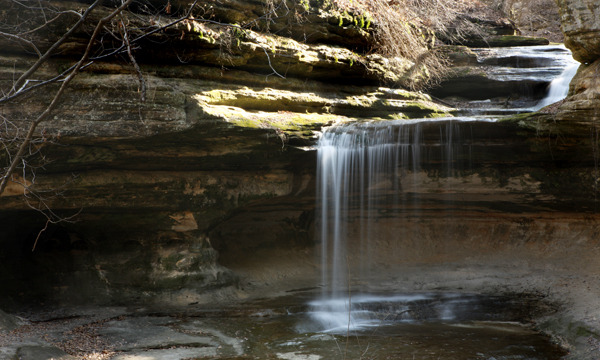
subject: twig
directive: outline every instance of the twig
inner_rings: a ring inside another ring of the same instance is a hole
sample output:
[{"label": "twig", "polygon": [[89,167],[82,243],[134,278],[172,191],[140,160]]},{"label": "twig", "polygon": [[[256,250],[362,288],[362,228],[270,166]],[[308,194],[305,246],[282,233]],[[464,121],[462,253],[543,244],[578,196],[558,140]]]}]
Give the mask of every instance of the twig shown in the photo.
[{"label": "twig", "polygon": [[0,32],[0,35],[15,39],[18,41],[24,42],[25,43],[31,46],[36,52],[41,59],[42,55],[41,53],[35,45],[34,43],[19,36],[8,33],[2,32]]},{"label": "twig", "polygon": [[140,85],[140,101],[145,104],[146,96],[146,84],[142,73],[139,66],[134,57],[132,53],[131,46],[128,36],[127,29],[122,19],[121,22],[121,26],[123,29],[123,40],[127,47],[127,51],[129,58],[133,65],[138,77]]},{"label": "twig", "polygon": [[[25,138],[0,184],[0,194],[3,193],[12,174],[21,160],[32,139],[38,125],[46,119],[56,107],[66,88],[72,79],[76,76],[82,65],[88,61],[89,55],[94,42],[104,25],[128,6],[134,0],[126,0],[123,4],[106,17],[99,21],[89,42],[84,54],[71,73],[65,80],[51,102],[43,113],[34,121],[30,125],[29,130]],[[94,4],[93,3],[85,14],[89,14],[91,8],[97,5],[102,0],[97,0]],[[50,55],[48,51],[37,63],[41,65],[40,61],[45,57]],[[66,39],[66,35],[60,40]],[[31,68],[28,72],[32,73]]]},{"label": "twig", "polygon": [[47,219],[45,226],[38,234],[34,243],[33,248],[32,246],[32,251],[34,251],[38,242],[39,239],[41,235],[47,228],[49,223],[50,223],[50,219]]},{"label": "twig", "polygon": [[[103,0],[96,0],[84,13],[76,24],[55,43],[51,47],[42,57],[38,59],[34,65],[27,71],[23,74],[18,79],[11,90],[11,92],[19,92],[21,87],[25,81],[27,79],[34,73],[35,73],[40,66],[47,61],[57,48],[65,42],[86,20],[88,16]],[[127,0],[126,4],[132,3],[132,0]],[[119,11],[125,8],[121,6]],[[91,45],[91,42],[87,45]]]},{"label": "twig", "polygon": [[[262,19],[267,19],[273,21],[271,20],[287,17],[289,13],[289,8],[288,8],[285,0],[282,0],[279,5],[268,13],[263,15],[256,19],[242,26],[244,28],[250,28],[251,25],[261,20]],[[270,18],[270,15],[274,13],[281,8],[282,4],[283,6],[284,4],[288,11],[287,11],[285,15],[281,16],[277,16],[276,18]]]},{"label": "twig", "polygon": [[284,79],[285,79],[285,77],[278,73],[273,67],[271,63],[270,57],[265,49],[266,48],[262,48],[265,53],[266,57],[267,55],[268,64],[269,62],[269,67],[272,69],[273,73]]},{"label": "twig", "polygon": [[[76,64],[70,67],[64,71],[60,74],[48,80],[40,81],[35,85],[28,87],[26,87],[28,83],[33,80],[27,80],[21,90],[13,95],[0,98],[0,104],[8,102],[30,91],[35,89],[61,80],[62,79],[75,68]],[[80,71],[88,67],[93,64],[93,60],[84,65],[80,67]]]}]

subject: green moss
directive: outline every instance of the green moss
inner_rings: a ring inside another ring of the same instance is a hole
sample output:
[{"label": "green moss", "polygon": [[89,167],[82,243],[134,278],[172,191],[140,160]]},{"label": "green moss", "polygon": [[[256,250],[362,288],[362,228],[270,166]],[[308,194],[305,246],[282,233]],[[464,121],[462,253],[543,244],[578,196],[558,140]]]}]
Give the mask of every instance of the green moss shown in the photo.
[{"label": "green moss", "polygon": [[426,116],[428,118],[437,118],[446,117],[450,117],[454,116],[450,113],[440,112],[433,112]]},{"label": "green moss", "polygon": [[395,113],[390,115],[390,118],[396,120],[402,120],[409,119],[409,118],[406,114],[402,113]]},{"label": "green moss", "polygon": [[518,114],[512,115],[509,117],[501,118],[497,121],[499,122],[503,122],[507,123],[512,122],[518,123],[518,122],[522,121],[535,117],[535,113],[521,113],[523,114]]},{"label": "green moss", "polygon": [[256,119],[252,119],[245,117],[243,118],[237,118],[232,121],[236,126],[247,128],[257,129],[264,128],[264,122]]}]

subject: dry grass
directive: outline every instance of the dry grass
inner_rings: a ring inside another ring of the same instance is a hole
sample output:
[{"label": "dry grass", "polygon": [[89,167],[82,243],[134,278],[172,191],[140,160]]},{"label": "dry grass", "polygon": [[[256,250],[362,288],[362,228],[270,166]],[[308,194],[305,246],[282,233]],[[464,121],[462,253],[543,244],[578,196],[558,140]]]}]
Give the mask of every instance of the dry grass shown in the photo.
[{"label": "dry grass", "polygon": [[333,5],[341,12],[347,12],[362,19],[367,19],[367,26],[372,21],[374,25],[376,42],[373,50],[389,59],[393,68],[402,69],[404,64],[403,59],[407,59],[415,63],[408,77],[400,84],[413,90],[421,90],[436,84],[444,77],[448,64],[447,60],[443,53],[439,52],[432,48],[433,34],[430,29],[440,32],[447,32],[447,27],[452,24],[466,12],[473,2],[469,0],[407,0],[402,2],[393,0],[334,0]]},{"label": "dry grass", "polygon": [[376,43],[372,50],[390,59],[391,65],[400,71],[403,67],[402,59],[408,59],[414,63],[411,73],[400,84],[413,90],[423,90],[440,82],[446,76],[448,64],[444,54],[433,49],[430,42],[431,36],[428,31],[432,30],[451,40],[459,40],[464,37],[477,36],[480,30],[472,19],[478,19],[496,21],[502,18],[508,18],[517,24],[523,35],[545,37],[554,42],[563,42],[563,36],[560,30],[557,6],[553,0],[372,0],[333,0],[332,3],[337,10],[372,20],[374,24]]}]

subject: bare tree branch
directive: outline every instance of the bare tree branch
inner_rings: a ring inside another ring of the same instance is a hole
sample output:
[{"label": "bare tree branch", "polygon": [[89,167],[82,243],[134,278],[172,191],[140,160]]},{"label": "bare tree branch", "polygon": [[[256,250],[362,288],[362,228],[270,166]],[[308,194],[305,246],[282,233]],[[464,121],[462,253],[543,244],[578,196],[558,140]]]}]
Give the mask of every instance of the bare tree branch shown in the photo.
[{"label": "bare tree branch", "polygon": [[41,59],[42,55],[40,51],[38,49],[33,42],[30,41],[19,36],[8,33],[2,32],[0,32],[0,36],[3,36],[11,38],[21,42],[23,42],[31,46],[36,52]]},{"label": "bare tree branch", "polygon": [[[128,6],[134,0],[126,0],[122,5],[115,10],[109,15],[99,21],[92,36],[89,41],[85,52],[70,74],[65,80],[51,102],[43,113],[34,121],[30,125],[29,130],[17,153],[13,158],[10,166],[4,175],[0,184],[0,195],[4,192],[9,180],[23,157],[34,135],[37,126],[47,118],[57,105],[68,84],[77,74],[85,62],[87,62],[94,42],[104,25],[112,19]],[[91,12],[90,8],[97,6],[101,0],[98,0],[90,6],[82,18],[85,18]],[[65,34],[60,41],[67,38]],[[49,51],[43,57],[49,56]],[[41,58],[38,63],[40,63]]]},{"label": "bare tree branch", "polygon": [[128,32],[123,20],[121,20],[121,27],[123,31],[123,40],[126,45],[129,58],[133,65],[139,81],[140,85],[140,101],[145,104],[146,96],[146,84],[139,66],[134,57],[132,53],[131,44],[130,44]]},{"label": "bare tree branch", "polygon": [[[19,78],[14,87],[18,84],[21,88],[15,92],[11,92],[0,99],[0,104],[9,102],[22,95],[32,90],[64,79],[75,67],[75,64],[58,75],[50,79],[41,81],[35,85],[27,87],[26,84],[28,80],[25,76],[30,76],[36,71],[32,71],[33,67]],[[151,35],[169,28],[191,18],[192,12],[199,0],[196,0],[184,16],[167,24],[156,28],[132,40],[129,40],[130,45],[139,41]],[[127,46],[124,42],[122,45],[108,53],[97,56],[90,56],[89,58],[90,62],[87,64],[81,67],[81,70],[90,65],[95,61],[104,59],[127,52]],[[238,28],[238,29],[243,30],[240,26],[215,22],[216,21],[206,21],[211,23]],[[38,61],[35,66],[39,67],[44,61]],[[194,19],[197,21],[205,21],[201,19]],[[117,37],[109,31],[113,37],[117,38]],[[62,40],[67,38],[63,36]],[[44,57],[49,53],[47,52]]]},{"label": "bare tree branch", "polygon": [[[13,86],[11,93],[18,92],[20,91],[22,86],[29,77],[38,70],[41,65],[46,62],[55,51],[61,45],[83,24],[86,20],[88,16],[103,0],[96,0],[84,13],[81,17],[79,21],[68,31],[55,43],[51,47],[29,70],[22,74]],[[131,3],[131,0],[127,0],[127,4]]]},{"label": "bare tree branch", "polygon": [[277,72],[273,67],[271,63],[270,57],[267,52],[264,48],[262,48],[267,58],[269,65],[273,72],[273,74],[275,74],[284,79],[285,79],[285,77]]}]

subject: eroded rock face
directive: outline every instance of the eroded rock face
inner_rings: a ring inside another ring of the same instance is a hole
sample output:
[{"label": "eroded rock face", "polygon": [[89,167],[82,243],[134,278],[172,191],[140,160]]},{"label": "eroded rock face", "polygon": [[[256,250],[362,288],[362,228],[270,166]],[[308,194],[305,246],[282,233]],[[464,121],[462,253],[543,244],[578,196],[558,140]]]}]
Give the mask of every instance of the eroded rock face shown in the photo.
[{"label": "eroded rock face", "polygon": [[[57,188],[68,182],[64,195],[48,200],[47,204],[65,217],[79,212],[76,223],[44,229],[45,222],[23,200],[23,187],[13,182],[1,198],[0,276],[11,302],[43,298],[79,302],[150,301],[164,295],[171,302],[209,301],[202,294],[235,289],[239,276],[220,265],[210,232],[229,217],[246,212],[246,206],[288,199],[278,217],[270,215],[270,228],[279,230],[265,237],[283,247],[312,247],[310,212],[314,211],[314,153],[303,147],[312,146],[322,128],[340,121],[445,116],[453,109],[434,103],[428,95],[382,86],[386,80],[394,82],[408,75],[413,64],[406,60],[404,70],[390,71],[389,60],[378,55],[358,53],[372,42],[372,31],[362,27],[349,15],[330,13],[322,9],[288,1],[291,17],[277,16],[272,22],[264,19],[264,3],[259,1],[207,1],[211,20],[254,24],[228,38],[227,28],[210,22],[186,21],[164,31],[157,32],[140,42],[134,53],[147,83],[146,102],[140,102],[139,86],[131,66],[109,61],[95,61],[71,83],[52,119],[43,124],[48,138],[60,138],[57,145],[45,144],[44,154],[53,161],[38,173],[39,190]],[[89,15],[92,19],[63,44],[55,57],[35,73],[41,80],[55,77],[74,63],[85,47],[94,24],[112,10],[101,6]],[[22,45],[0,36],[0,88],[9,89],[16,74],[22,73],[37,60]],[[1,107],[2,115],[23,124],[47,105],[57,87],[52,85]],[[31,39],[41,52],[47,50],[78,18],[68,11],[78,11],[87,6],[80,2],[54,2],[50,4],[68,12],[50,24],[42,35],[34,32]],[[168,23],[168,14],[163,11],[159,20],[143,13],[123,15],[134,37],[142,34],[144,26]],[[11,2],[0,3],[3,19],[15,19],[28,11]],[[33,29],[44,22],[32,9],[27,25]],[[180,14],[191,2],[172,2],[173,16]],[[235,239],[215,240],[219,248]],[[165,4],[155,1],[159,12]]]},{"label": "eroded rock face", "polygon": [[[328,28],[310,41],[302,42],[293,26],[290,38],[251,30],[238,37],[223,57],[218,28],[202,24],[176,27],[172,33],[158,33],[135,53],[148,86],[146,103],[139,103],[138,85],[130,67],[108,62],[96,62],[74,80],[50,122],[45,123],[46,135],[60,137],[59,144],[44,146],[44,154],[53,161],[37,174],[41,189],[58,188],[75,173],[76,177],[62,195],[47,202],[58,214],[71,215],[80,211],[78,222],[51,227],[43,232],[45,218],[31,210],[22,198],[23,188],[14,183],[0,199],[0,280],[13,303],[34,299],[91,302],[167,300],[171,303],[210,302],[207,292],[234,298],[246,284],[243,276],[255,270],[253,279],[267,279],[259,286],[293,277],[304,277],[314,284],[315,202],[315,140],[324,127],[340,122],[447,116],[452,109],[434,103],[429,96],[383,86],[381,79],[395,80],[407,73],[390,73],[387,59],[372,54],[356,60],[355,47],[370,39],[368,32],[356,28],[350,19],[333,19],[318,11],[317,28]],[[537,201],[551,200],[550,212],[570,203],[589,204],[590,188],[566,187],[564,179],[589,183],[592,156],[575,146],[563,152],[561,160],[580,157],[582,170],[573,176],[553,163],[550,136],[540,139],[537,130],[512,127],[509,134],[522,133],[516,144],[506,145],[510,137],[501,126],[483,142],[481,161],[470,175],[475,186],[462,187],[459,194],[473,197],[485,211],[534,212]],[[6,41],[0,49],[0,86],[9,88],[13,78],[35,60],[22,47]],[[52,78],[74,62],[73,55],[81,51],[89,29],[82,29],[52,61],[38,71],[40,78]],[[42,109],[55,88],[50,87],[3,108],[1,114],[21,122]],[[225,21],[250,20],[256,17],[257,3],[217,2],[228,9],[218,11]],[[442,201],[436,184],[446,176],[432,171],[424,176],[426,194],[419,194],[433,203]],[[475,55],[466,48],[457,48],[456,62],[471,68],[479,64]],[[577,134],[569,133],[564,137],[588,145]],[[56,34],[50,33],[39,48],[43,50]],[[155,46],[169,40],[175,51]],[[185,50],[187,65],[175,61]],[[508,178],[507,164],[519,166]],[[497,205],[508,198],[522,203]],[[238,15],[228,6],[243,6]],[[532,189],[518,185],[531,182],[537,184]],[[82,5],[63,3],[68,9]],[[433,215],[444,212],[438,208],[432,208]],[[544,169],[557,170],[547,177]],[[356,31],[356,39],[347,38]]]},{"label": "eroded rock face", "polygon": [[576,75],[570,83],[569,96],[562,105],[561,104],[555,117],[561,120],[572,120],[590,122],[596,121],[600,119],[600,59],[588,65],[581,65]]},{"label": "eroded rock face", "polygon": [[557,0],[561,17],[561,26],[565,36],[565,44],[573,53],[573,57],[582,64],[570,85],[568,98],[558,108],[554,118],[559,120],[592,122],[600,119],[600,82],[599,78],[600,60],[600,5],[597,1],[589,0]]},{"label": "eroded rock face", "polygon": [[591,63],[600,57],[600,4],[594,0],[557,0],[561,22],[561,28],[565,36],[565,44],[573,53],[573,57],[578,61],[585,63]]}]

